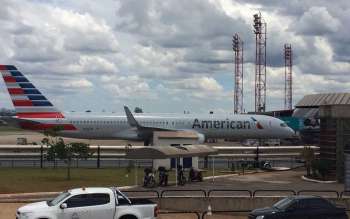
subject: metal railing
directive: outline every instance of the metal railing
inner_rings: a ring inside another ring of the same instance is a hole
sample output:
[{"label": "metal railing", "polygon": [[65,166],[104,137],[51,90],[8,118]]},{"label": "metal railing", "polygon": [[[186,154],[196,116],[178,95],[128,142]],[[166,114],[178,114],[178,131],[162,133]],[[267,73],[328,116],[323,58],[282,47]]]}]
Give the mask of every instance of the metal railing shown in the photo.
[{"label": "metal railing", "polygon": [[[321,194],[332,194],[336,198],[343,198],[346,193],[350,193],[350,191],[346,191],[339,192],[335,190],[300,190],[298,191],[290,189],[259,189],[255,190],[239,189],[212,189],[208,190],[200,189],[164,189],[160,191],[156,190],[150,190],[144,189],[146,190],[122,190],[122,192],[127,193],[153,193],[155,194],[154,198],[180,197],[246,197],[250,198],[263,197],[270,197],[274,195],[261,195],[257,194],[266,192],[273,193],[279,193],[277,196],[285,197],[291,195],[301,195],[307,193],[312,195],[316,195],[326,197],[332,197],[332,196],[318,195]],[[223,192],[227,193],[224,195],[213,195],[217,192],[218,193]],[[191,192],[190,196],[184,195],[182,194],[186,192]],[[236,195],[233,193],[243,193],[243,195]],[[287,195],[280,195],[280,193],[290,193]],[[166,193],[179,193],[175,195],[169,194]],[[227,195],[228,192],[232,192],[232,195]],[[193,195],[193,193],[201,194],[199,195]],[[146,197],[151,197],[150,195]]]},{"label": "metal railing", "polygon": [[[292,195],[296,195],[297,193],[296,191],[289,189],[281,189],[277,190],[265,189],[260,189],[253,191],[253,197],[262,197],[260,196],[255,195],[260,192],[264,192],[279,193],[291,193]],[[268,195],[266,196],[271,196],[272,195]],[[267,195],[263,195],[265,196]]]},{"label": "metal railing", "polygon": [[135,196],[130,195],[133,193],[139,193],[137,194],[144,193],[142,194],[152,193],[156,195],[154,196],[137,196],[136,197],[151,198],[160,198],[160,195],[158,191],[156,190],[121,190],[122,192],[127,194],[128,196],[128,197],[132,198],[135,197]]},{"label": "metal railing", "polygon": [[319,193],[326,194],[336,194],[336,197],[339,198],[340,198],[340,195],[338,191],[332,190],[299,190],[297,193],[297,195],[305,194],[309,194],[311,193],[312,195],[321,194]]},{"label": "metal railing", "polygon": [[[210,195],[216,192],[236,192],[245,193],[248,195],[246,196],[238,196],[241,197],[253,197],[252,191],[248,190],[234,189],[210,189],[212,190],[208,190],[207,195],[207,197],[223,197],[221,196],[216,196],[212,195],[212,196]],[[233,196],[231,197],[236,197],[234,196]]]},{"label": "metal railing", "polygon": [[[202,189],[165,189],[167,190],[162,190],[160,194],[161,199],[162,198],[167,197],[207,197],[206,191]],[[169,193],[171,192],[198,192],[204,195],[202,196],[194,196],[192,193],[191,196],[174,196],[172,195],[166,196],[163,194]]]}]

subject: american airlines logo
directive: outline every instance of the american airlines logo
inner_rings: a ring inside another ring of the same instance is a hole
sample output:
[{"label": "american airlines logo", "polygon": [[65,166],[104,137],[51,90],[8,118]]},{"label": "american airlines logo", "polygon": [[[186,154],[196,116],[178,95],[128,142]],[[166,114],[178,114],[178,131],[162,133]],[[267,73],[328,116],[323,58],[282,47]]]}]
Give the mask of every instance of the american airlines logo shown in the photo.
[{"label": "american airlines logo", "polygon": [[252,122],[250,121],[233,121],[228,119],[224,120],[200,120],[196,118],[193,123],[192,128],[195,129],[195,128],[202,129],[213,129],[211,128],[220,129],[251,129]]}]

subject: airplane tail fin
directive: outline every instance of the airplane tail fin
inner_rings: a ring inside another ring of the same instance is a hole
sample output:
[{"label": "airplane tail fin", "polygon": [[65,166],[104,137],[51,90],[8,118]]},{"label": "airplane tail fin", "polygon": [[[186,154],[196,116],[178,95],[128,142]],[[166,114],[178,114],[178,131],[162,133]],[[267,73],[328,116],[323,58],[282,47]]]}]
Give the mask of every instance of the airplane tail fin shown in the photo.
[{"label": "airplane tail fin", "polygon": [[64,115],[57,109],[53,105],[39,90],[35,88],[35,87],[15,66],[11,65],[0,65],[0,71],[5,83],[13,104],[15,108],[17,117],[22,118],[64,118]]}]

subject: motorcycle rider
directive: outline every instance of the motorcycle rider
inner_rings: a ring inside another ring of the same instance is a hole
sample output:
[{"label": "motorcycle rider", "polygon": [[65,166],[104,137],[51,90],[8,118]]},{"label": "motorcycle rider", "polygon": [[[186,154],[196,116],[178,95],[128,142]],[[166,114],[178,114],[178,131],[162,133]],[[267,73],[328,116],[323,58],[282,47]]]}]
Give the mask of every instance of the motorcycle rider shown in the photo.
[{"label": "motorcycle rider", "polygon": [[158,167],[159,177],[159,186],[167,186],[168,184],[168,172],[165,167],[161,166]]},{"label": "motorcycle rider", "polygon": [[184,184],[185,186],[186,180],[186,179],[184,175],[184,171],[182,165],[178,165],[177,168],[177,176],[178,184],[183,186]]}]

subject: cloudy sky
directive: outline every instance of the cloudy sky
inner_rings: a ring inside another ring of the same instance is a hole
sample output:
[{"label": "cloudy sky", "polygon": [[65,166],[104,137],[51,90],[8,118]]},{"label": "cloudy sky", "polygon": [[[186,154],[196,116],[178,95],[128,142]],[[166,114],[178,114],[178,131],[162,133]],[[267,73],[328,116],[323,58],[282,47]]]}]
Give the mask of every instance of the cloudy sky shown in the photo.
[{"label": "cloudy sky", "polygon": [[[260,10],[268,26],[267,47],[267,110],[283,109],[284,73],[283,46],[286,42],[292,44],[294,56],[293,74],[294,104],[305,94],[332,92],[350,92],[350,0],[331,1],[291,0],[287,1],[273,0],[157,0],[103,0],[99,1],[79,0],[70,1],[60,0],[2,0],[0,10],[0,62],[4,64],[15,64],[59,108],[65,111],[79,111],[90,109],[97,112],[105,111],[123,112],[123,105],[140,106],[147,112],[182,112],[186,110],[193,112],[225,112],[233,111],[233,56],[231,42],[232,35],[237,32],[244,41],[244,108],[249,111],[254,109],[254,71],[255,39],[252,29],[253,15]],[[12,108],[11,103],[2,80],[0,80],[0,107]]]}]

